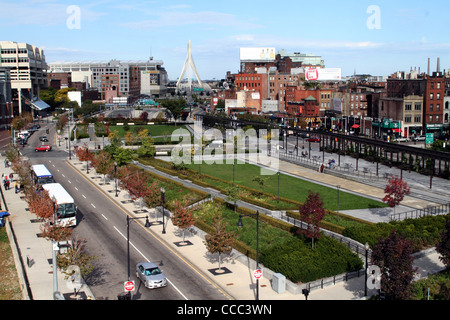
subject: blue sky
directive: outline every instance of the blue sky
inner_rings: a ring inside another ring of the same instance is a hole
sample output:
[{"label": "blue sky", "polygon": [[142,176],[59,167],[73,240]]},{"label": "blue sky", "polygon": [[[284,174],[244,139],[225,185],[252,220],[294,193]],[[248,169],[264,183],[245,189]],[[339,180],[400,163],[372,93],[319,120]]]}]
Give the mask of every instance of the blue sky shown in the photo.
[{"label": "blue sky", "polygon": [[[450,65],[450,41],[446,23],[450,6],[450,0],[404,0],[386,1],[382,0],[298,1],[273,0],[223,1],[179,0],[159,1],[121,0],[66,1],[48,0],[22,0],[10,1],[0,0],[0,39],[33,44],[44,48],[47,62],[74,60],[147,60],[151,54],[155,59],[162,60],[171,80],[176,80],[180,73],[186,56],[187,44],[191,39],[194,60],[202,79],[224,78],[227,71],[239,72],[239,47],[273,47],[291,52],[313,53],[322,56],[328,68],[341,68],[344,76],[357,72],[375,75],[389,75],[396,71],[408,71],[412,66],[426,71],[427,59],[431,58],[431,68],[435,70],[437,57],[441,57],[441,69],[448,69]],[[73,11],[67,11],[70,5],[76,5],[80,13],[79,20],[73,20]],[[79,28],[68,27],[68,22],[80,21]],[[380,12],[368,11],[373,5]]]}]

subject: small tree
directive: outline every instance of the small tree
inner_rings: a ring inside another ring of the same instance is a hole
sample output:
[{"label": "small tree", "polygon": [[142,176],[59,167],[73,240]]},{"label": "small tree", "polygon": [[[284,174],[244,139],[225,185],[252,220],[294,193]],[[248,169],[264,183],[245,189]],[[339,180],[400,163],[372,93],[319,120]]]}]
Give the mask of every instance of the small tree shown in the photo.
[{"label": "small tree", "polygon": [[405,195],[409,195],[411,189],[406,185],[408,184],[397,176],[391,175],[391,176],[384,190],[385,194],[386,194],[382,201],[388,204],[390,208],[394,208],[394,215],[395,213],[395,207],[400,204],[401,201],[403,201]]},{"label": "small tree", "polygon": [[234,203],[234,210],[236,213],[236,204],[240,199],[240,194],[239,187],[235,185],[226,189],[226,193],[227,197],[226,200]]},{"label": "small tree", "polygon": [[308,196],[304,204],[300,206],[299,211],[301,218],[307,225],[306,229],[301,229],[297,232],[304,234],[308,238],[312,238],[312,248],[314,248],[314,239],[319,239],[321,236],[319,225],[320,221],[325,217],[326,212],[324,208],[324,204],[320,197],[319,193],[314,193],[310,190]]},{"label": "small tree", "polygon": [[106,175],[111,171],[111,167],[113,167],[113,163],[110,154],[102,150],[96,154],[95,155],[92,160],[92,164],[95,169],[97,173],[105,175],[104,176],[104,182],[106,185]]},{"label": "small tree", "polygon": [[414,258],[412,255],[413,251],[413,247],[411,241],[402,237],[394,230],[387,239],[383,239],[376,244],[372,252],[372,263],[380,268],[381,274],[381,288],[385,293],[387,299],[394,300],[405,299],[409,296],[411,288],[411,283],[414,277],[416,270],[413,266]]},{"label": "small tree", "polygon": [[441,255],[439,258],[444,264],[447,268],[450,268],[450,220],[448,220],[445,227],[446,231],[442,234],[441,239],[436,246],[436,251]]},{"label": "small tree", "polygon": [[149,208],[154,208],[160,205],[161,205],[161,194],[160,187],[161,189],[159,182],[155,180],[151,185],[147,186],[147,194],[144,199],[145,205]]},{"label": "small tree", "polygon": [[185,229],[191,227],[194,223],[193,207],[188,207],[189,200],[185,199],[181,201],[175,200],[173,204],[174,208],[173,207],[172,213],[171,220],[173,224],[183,230],[183,242],[185,242]]},{"label": "small tree", "polygon": [[206,235],[204,242],[206,246],[208,251],[213,254],[218,252],[219,256],[219,270],[221,270],[221,254],[225,253],[227,254],[231,252],[235,236],[234,232],[227,232],[226,229],[227,224],[221,216],[217,216],[214,220],[212,227],[214,228],[214,233],[211,235]]}]

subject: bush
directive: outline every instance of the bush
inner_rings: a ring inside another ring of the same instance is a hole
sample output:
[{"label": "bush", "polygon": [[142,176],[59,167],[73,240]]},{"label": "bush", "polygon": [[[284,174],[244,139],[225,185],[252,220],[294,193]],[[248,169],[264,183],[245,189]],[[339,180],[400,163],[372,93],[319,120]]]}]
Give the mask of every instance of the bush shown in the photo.
[{"label": "bush", "polygon": [[344,230],[343,235],[362,243],[368,242],[371,247],[375,245],[380,240],[378,239],[388,237],[393,230],[396,230],[402,235],[413,242],[413,251],[416,252],[420,251],[426,248],[434,246],[439,239],[441,234],[445,229],[445,223],[450,218],[449,214],[445,215],[427,216],[416,219],[407,219],[400,222],[394,221],[387,223],[379,223],[371,225],[365,225],[349,227]]}]

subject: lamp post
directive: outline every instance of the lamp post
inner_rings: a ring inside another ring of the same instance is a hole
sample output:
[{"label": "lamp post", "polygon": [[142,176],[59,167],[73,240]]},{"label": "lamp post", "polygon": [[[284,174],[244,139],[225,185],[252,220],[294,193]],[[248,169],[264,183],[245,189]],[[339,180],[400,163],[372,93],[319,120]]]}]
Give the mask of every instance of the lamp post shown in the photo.
[{"label": "lamp post", "polygon": [[339,204],[340,200],[339,202],[340,188],[342,186],[338,185],[336,186],[337,188],[337,219],[339,222]]},{"label": "lamp post", "polygon": [[[129,230],[130,220],[143,219],[144,217],[140,217],[130,218],[127,214],[127,255],[128,273],[128,281],[130,281],[130,249],[129,234]],[[150,223],[147,215],[145,218],[146,218],[145,227],[148,228],[150,227]]]},{"label": "lamp post", "polygon": [[[256,258],[256,269],[260,270],[259,269],[259,211],[257,211],[256,214],[243,215],[241,214],[239,215],[239,219],[237,225],[240,229],[243,226],[242,217],[247,216],[251,216],[256,215],[257,238]],[[259,300],[259,279],[256,279],[256,295],[255,299],[258,300]]]},{"label": "lamp post", "polygon": [[89,150],[86,146],[86,173],[89,174],[89,167],[88,160],[89,154]]},{"label": "lamp post", "polygon": [[162,234],[165,234],[166,233],[165,229],[164,208],[165,195],[165,191],[164,187],[161,187],[160,192],[161,190],[161,194],[162,210],[163,226]]},{"label": "lamp post", "polygon": [[114,166],[115,182],[115,197],[118,197],[117,179],[117,162],[114,162]]},{"label": "lamp post", "polygon": [[366,241],[364,248],[365,248],[365,296],[367,296],[367,279],[368,261],[368,257],[369,245]]},{"label": "lamp post", "polygon": [[277,202],[279,202],[280,198],[280,173],[279,169],[277,173],[278,187],[278,195]]}]

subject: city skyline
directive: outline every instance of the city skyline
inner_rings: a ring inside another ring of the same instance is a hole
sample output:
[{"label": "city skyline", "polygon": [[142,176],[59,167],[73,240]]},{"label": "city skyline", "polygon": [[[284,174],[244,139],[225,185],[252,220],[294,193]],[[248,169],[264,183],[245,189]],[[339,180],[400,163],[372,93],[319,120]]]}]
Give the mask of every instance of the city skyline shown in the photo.
[{"label": "city skyline", "polygon": [[83,1],[31,0],[20,0],[13,3],[0,0],[0,40],[29,43],[44,49],[47,63],[60,61],[125,60],[146,60],[151,56],[157,60],[163,60],[170,80],[175,81],[180,74],[186,57],[188,40],[192,41],[192,52],[200,77],[205,80],[224,78],[228,70],[236,74],[239,70],[239,47],[275,47],[277,51],[284,49],[289,52],[311,53],[323,57],[328,68],[342,68],[342,76],[348,76],[354,73],[387,76],[397,71],[409,71],[411,67],[427,71],[428,58],[431,58],[431,70],[435,72],[437,57],[441,62],[441,71],[449,66],[450,39],[444,32],[445,15],[450,6],[447,1],[433,0],[426,3],[418,1],[397,1],[357,0],[309,2],[305,3],[286,1],[252,1],[240,2],[232,0],[225,3],[200,1],[135,1],[124,2],[113,0]]}]

